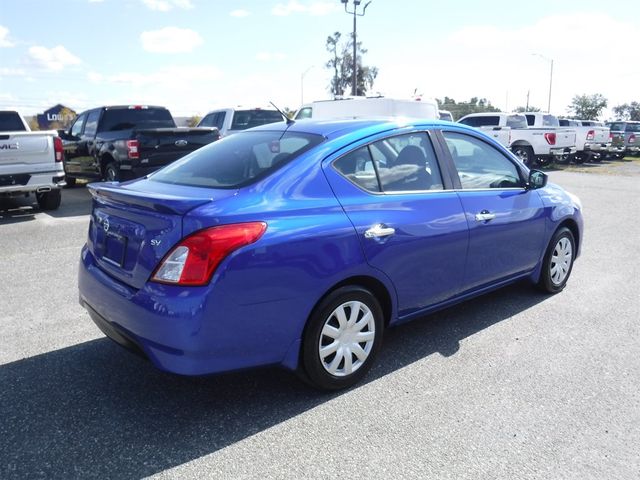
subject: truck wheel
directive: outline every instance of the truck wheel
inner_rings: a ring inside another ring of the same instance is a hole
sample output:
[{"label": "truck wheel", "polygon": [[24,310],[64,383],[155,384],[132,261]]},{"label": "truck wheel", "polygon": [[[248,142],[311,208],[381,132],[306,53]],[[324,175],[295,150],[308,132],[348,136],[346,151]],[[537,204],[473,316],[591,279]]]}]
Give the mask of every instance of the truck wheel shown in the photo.
[{"label": "truck wheel", "polygon": [[512,147],[512,151],[516,157],[517,157],[528,167],[533,166],[534,158],[534,153],[532,147],[522,146],[516,146]]},{"label": "truck wheel", "polygon": [[49,211],[58,209],[61,203],[61,192],[59,189],[55,189],[48,192],[36,193],[36,198],[39,206],[41,210]]},{"label": "truck wheel", "polygon": [[571,154],[563,154],[562,156],[557,158],[556,161],[556,163],[563,165],[567,165],[572,162],[570,161],[573,159],[573,155]]},{"label": "truck wheel", "polygon": [[575,163],[578,164],[583,164],[585,161],[585,156],[583,152],[578,152],[580,153],[576,153],[574,159],[575,157]]},{"label": "truck wheel", "polygon": [[104,181],[120,182],[120,172],[115,162],[110,162],[106,167],[104,173]]}]

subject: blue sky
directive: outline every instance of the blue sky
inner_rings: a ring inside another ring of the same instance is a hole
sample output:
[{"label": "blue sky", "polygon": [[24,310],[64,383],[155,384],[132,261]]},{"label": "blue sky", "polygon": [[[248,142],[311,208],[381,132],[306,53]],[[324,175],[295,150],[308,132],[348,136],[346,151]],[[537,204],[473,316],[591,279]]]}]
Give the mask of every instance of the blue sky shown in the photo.
[{"label": "blue sky", "polygon": [[[339,0],[97,0],[22,1],[0,0],[0,107],[14,107],[29,115],[61,102],[77,110],[110,103],[139,103],[167,105],[175,115],[202,114],[218,105],[263,105],[269,102],[296,109],[301,101],[301,76],[304,71],[304,101],[328,98],[325,39],[336,30],[348,34],[352,28],[352,18],[345,14]],[[542,57],[555,59],[552,110],[561,115],[574,94],[603,92],[612,105],[640,99],[640,66],[637,61],[638,27],[632,22],[640,16],[640,1],[618,1],[611,7],[600,1],[472,1],[440,2],[421,0],[373,0],[364,17],[358,19],[359,38],[369,51],[365,61],[381,70],[373,90],[390,96],[409,97],[416,88],[423,96],[467,99],[473,96],[486,97],[505,110],[524,104],[529,90],[531,105],[546,107],[549,83],[549,61]]]}]

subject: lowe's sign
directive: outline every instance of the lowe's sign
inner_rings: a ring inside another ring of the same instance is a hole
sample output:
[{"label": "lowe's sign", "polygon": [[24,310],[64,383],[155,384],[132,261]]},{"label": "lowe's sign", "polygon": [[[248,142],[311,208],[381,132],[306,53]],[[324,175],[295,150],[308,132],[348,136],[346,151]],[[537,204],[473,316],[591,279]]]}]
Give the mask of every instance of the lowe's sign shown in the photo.
[{"label": "lowe's sign", "polygon": [[38,125],[41,130],[58,129],[68,127],[76,116],[76,112],[69,108],[61,104],[59,104],[36,116]]}]

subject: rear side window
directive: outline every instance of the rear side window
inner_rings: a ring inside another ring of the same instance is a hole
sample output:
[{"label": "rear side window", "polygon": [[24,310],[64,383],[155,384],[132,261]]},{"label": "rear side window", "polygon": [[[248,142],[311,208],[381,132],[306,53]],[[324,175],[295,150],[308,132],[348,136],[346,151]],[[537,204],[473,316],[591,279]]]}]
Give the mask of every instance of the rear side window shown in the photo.
[{"label": "rear side window", "polygon": [[460,123],[473,127],[490,126],[498,126],[500,122],[500,118],[497,116],[481,116],[477,117],[471,117],[461,120]]},{"label": "rear side window", "polygon": [[17,112],[9,111],[0,112],[0,132],[8,132],[27,131]]},{"label": "rear side window", "polygon": [[244,130],[250,128],[272,123],[285,121],[279,112],[270,110],[252,109],[254,110],[238,110],[234,112],[233,118],[230,130]]},{"label": "rear side window", "polygon": [[552,115],[543,115],[543,126],[557,127],[559,125],[557,117],[556,117]]},{"label": "rear side window", "polygon": [[173,128],[177,127],[169,111],[162,108],[116,108],[114,109],[108,109],[104,111],[103,117],[100,128],[100,132],[118,131],[132,129]]},{"label": "rear side window", "polygon": [[520,128],[527,128],[528,126],[527,119],[522,115],[508,115],[506,121],[506,125],[511,128],[517,129]]},{"label": "rear side window", "polygon": [[442,190],[443,186],[441,174],[431,142],[427,134],[422,132],[408,134],[391,137],[373,143],[366,147],[362,147],[338,159],[334,164],[335,169],[352,182],[368,191],[377,192],[417,192],[431,190]]},{"label": "rear side window", "polygon": [[528,126],[533,126],[535,123],[535,116],[533,115],[525,115]]},{"label": "rear side window", "polygon": [[197,150],[151,175],[150,180],[164,183],[213,188],[236,188],[249,184],[258,179],[266,177],[286,163],[324,141],[324,136],[296,132],[268,131],[244,132],[224,138]]},{"label": "rear side window", "polygon": [[627,123],[625,131],[628,132],[632,132],[636,133],[640,132],[640,123]]}]

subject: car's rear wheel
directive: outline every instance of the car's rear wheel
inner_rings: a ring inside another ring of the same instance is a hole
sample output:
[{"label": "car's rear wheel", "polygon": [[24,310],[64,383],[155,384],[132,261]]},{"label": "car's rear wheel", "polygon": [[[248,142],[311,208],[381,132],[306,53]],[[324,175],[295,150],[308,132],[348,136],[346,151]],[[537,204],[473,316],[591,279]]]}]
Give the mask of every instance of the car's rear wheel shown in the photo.
[{"label": "car's rear wheel", "polygon": [[534,153],[532,147],[522,146],[516,146],[512,148],[512,151],[516,157],[517,157],[528,167],[533,166],[534,158]]},{"label": "car's rear wheel", "polygon": [[575,239],[570,229],[563,227],[556,231],[550,242],[543,262],[541,274],[537,286],[544,291],[551,293],[557,293],[564,289],[571,273],[575,258],[576,250]]},{"label": "car's rear wheel", "polygon": [[374,296],[366,289],[356,286],[346,286],[333,291],[316,307],[311,316],[303,339],[302,366],[305,379],[314,386],[321,389],[334,390],[350,387],[359,381],[369,370],[381,346],[384,325],[382,308]]},{"label": "car's rear wheel", "polygon": [[61,203],[61,192],[59,189],[55,189],[48,192],[36,193],[36,198],[40,209],[49,211],[58,209]]}]

